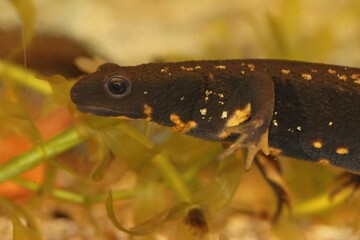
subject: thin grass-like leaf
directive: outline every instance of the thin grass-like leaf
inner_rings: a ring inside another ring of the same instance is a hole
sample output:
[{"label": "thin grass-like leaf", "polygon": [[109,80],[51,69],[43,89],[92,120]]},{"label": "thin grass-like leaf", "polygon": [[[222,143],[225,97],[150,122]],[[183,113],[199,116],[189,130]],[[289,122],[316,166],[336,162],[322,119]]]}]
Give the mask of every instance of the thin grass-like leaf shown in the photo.
[{"label": "thin grass-like leaf", "polygon": [[312,198],[307,201],[297,204],[294,205],[292,213],[295,216],[313,215],[330,209],[344,202],[349,199],[349,198],[354,192],[354,190],[350,188],[346,188],[339,192],[340,193],[335,194],[333,198],[329,197],[332,195],[328,192],[325,192],[322,194]]},{"label": "thin grass-like leaf", "polygon": [[165,155],[160,153],[160,154],[155,155],[151,160],[161,173],[166,182],[168,183],[180,202],[184,202],[191,203],[192,201],[192,195],[185,183],[178,172],[176,170],[173,165],[170,164],[169,160]]},{"label": "thin grass-like leaf", "polygon": [[105,204],[107,213],[110,220],[116,228],[117,228],[122,231],[132,235],[143,235],[151,233],[158,225],[164,222],[166,218],[166,214],[162,215],[164,216],[158,220],[160,221],[153,224],[149,224],[143,228],[139,228],[139,226],[136,230],[130,229],[125,228],[118,220],[114,211],[113,206],[113,201],[112,192],[110,191],[107,199]]},{"label": "thin grass-like leaf", "polygon": [[171,220],[177,217],[186,211],[187,204],[180,204],[176,206],[169,211],[166,211],[155,216],[151,219],[129,229],[123,226],[118,220],[114,211],[113,206],[113,201],[112,192],[110,191],[106,200],[106,209],[108,216],[110,220],[116,228],[131,235],[138,236],[149,234],[159,227],[167,221]]},{"label": "thin grass-like leaf", "polygon": [[12,3],[22,23],[22,41],[17,48],[14,49],[10,56],[16,54],[20,52],[29,45],[32,39],[34,34],[35,24],[35,9],[32,1],[30,0],[11,0],[10,2]]}]

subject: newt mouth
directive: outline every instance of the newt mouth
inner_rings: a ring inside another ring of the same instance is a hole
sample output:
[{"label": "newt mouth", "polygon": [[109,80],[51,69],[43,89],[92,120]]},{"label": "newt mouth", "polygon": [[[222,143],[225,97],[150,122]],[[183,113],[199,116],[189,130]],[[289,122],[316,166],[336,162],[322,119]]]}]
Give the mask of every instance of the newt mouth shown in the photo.
[{"label": "newt mouth", "polygon": [[120,113],[106,108],[94,106],[82,106],[76,105],[76,108],[80,111],[85,113],[89,113],[101,116],[118,116],[119,114]]},{"label": "newt mouth", "polygon": [[86,113],[95,114],[93,115],[108,117],[120,117],[132,119],[143,119],[145,116],[146,115],[132,112],[117,111],[112,109],[110,109],[98,106],[82,106],[76,105],[76,108],[80,111]]}]

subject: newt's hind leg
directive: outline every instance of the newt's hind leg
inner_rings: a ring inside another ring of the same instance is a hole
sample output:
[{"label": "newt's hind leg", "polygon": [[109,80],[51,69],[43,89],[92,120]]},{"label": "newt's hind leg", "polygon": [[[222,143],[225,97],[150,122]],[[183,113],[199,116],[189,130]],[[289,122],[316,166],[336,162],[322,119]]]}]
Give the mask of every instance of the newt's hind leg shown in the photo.
[{"label": "newt's hind leg", "polygon": [[355,174],[346,172],[342,174],[336,179],[338,179],[342,180],[342,183],[335,188],[330,194],[330,199],[333,199],[336,195],[345,190],[350,190],[351,192],[349,196],[349,198],[351,197],[359,190],[360,186],[360,175]]},{"label": "newt's hind leg", "polygon": [[289,191],[287,186],[282,176],[280,166],[273,156],[269,155],[267,156],[261,153],[257,153],[255,161],[265,179],[270,185],[277,198],[277,208],[275,213],[273,217],[273,222],[277,221],[281,213],[284,206],[286,206],[291,212],[291,204]]}]

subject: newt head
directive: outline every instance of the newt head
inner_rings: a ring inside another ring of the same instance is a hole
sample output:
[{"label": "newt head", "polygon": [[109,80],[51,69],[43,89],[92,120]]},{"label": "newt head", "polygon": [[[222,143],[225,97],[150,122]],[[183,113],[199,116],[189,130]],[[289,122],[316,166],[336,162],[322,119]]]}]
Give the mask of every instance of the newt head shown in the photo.
[{"label": "newt head", "polygon": [[146,102],[147,94],[150,85],[148,81],[143,81],[135,76],[133,71],[131,71],[131,67],[121,67],[115,64],[108,63],[100,66],[96,72],[81,78],[71,89],[71,99],[79,110],[86,113],[90,113],[101,116],[106,116],[121,117],[135,119],[146,119],[149,109],[144,112],[144,107]]}]

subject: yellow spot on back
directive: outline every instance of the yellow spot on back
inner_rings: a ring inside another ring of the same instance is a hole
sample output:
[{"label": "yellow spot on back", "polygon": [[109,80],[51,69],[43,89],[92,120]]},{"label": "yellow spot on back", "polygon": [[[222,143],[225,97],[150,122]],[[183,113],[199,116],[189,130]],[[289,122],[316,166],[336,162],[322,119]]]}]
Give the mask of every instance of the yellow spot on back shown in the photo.
[{"label": "yellow spot on back", "polygon": [[[234,111],[234,112],[227,122],[226,121],[225,127],[239,126],[237,125],[239,125],[248,119],[249,119],[251,111],[251,109],[250,104],[247,104],[244,109],[238,109]],[[227,114],[226,112],[226,116],[227,118]]]},{"label": "yellow spot on back", "polygon": [[304,73],[300,76],[304,77],[302,78],[309,81],[310,80],[312,80],[312,76],[310,74]]},{"label": "yellow spot on back", "polygon": [[255,71],[255,65],[253,64],[248,64],[248,69],[249,67],[250,71]]},{"label": "yellow spot on back", "polygon": [[149,121],[152,119],[152,114],[153,110],[149,105],[145,104],[144,105],[144,111],[143,109],[145,116],[146,114],[146,119],[144,120]]},{"label": "yellow spot on back", "polygon": [[[231,117],[230,117],[225,124],[225,127],[230,127],[237,126],[249,119],[251,111],[251,108],[249,103],[248,105],[246,105],[244,109],[239,109],[235,110]],[[224,131],[218,135],[219,138],[224,139],[231,135],[232,134]],[[227,116],[227,111],[224,111],[221,117],[221,118],[225,119]]]},{"label": "yellow spot on back", "polygon": [[179,116],[175,114],[171,114],[170,116],[170,120],[175,126],[171,129],[177,132],[184,133],[186,133],[197,126],[196,122],[192,121],[185,123],[182,121],[181,120]]},{"label": "yellow spot on back", "polygon": [[360,80],[360,74],[353,74],[349,77],[352,79],[356,80]]},{"label": "yellow spot on back", "polygon": [[317,141],[313,142],[313,147],[318,148],[318,149],[322,148],[322,143],[320,141]]},{"label": "yellow spot on back", "polygon": [[181,67],[180,66],[181,70],[188,71],[193,71],[194,69],[195,68],[182,66]]},{"label": "yellow spot on back", "polygon": [[162,73],[167,73],[169,69],[169,67],[166,67],[160,70]]},{"label": "yellow spot on back", "polygon": [[282,68],[281,73],[286,75],[290,73],[290,70],[288,69],[283,69]]},{"label": "yellow spot on back", "polygon": [[338,79],[344,81],[345,81],[349,78],[345,75],[338,75]]},{"label": "yellow spot on back", "polygon": [[330,69],[328,69],[328,72],[331,74],[336,74],[336,70]]},{"label": "yellow spot on back", "polygon": [[222,65],[218,65],[214,67],[217,69],[226,69],[226,66]]},{"label": "yellow spot on back", "polygon": [[358,84],[360,84],[360,79],[356,80],[354,82]]},{"label": "yellow spot on back", "polygon": [[336,153],[342,155],[350,153],[349,152],[347,148],[341,147],[336,149]]},{"label": "yellow spot on back", "polygon": [[201,66],[195,66],[195,69],[201,69]]},{"label": "yellow spot on back", "polygon": [[278,123],[276,119],[273,120],[273,125],[276,126],[278,126]]},{"label": "yellow spot on back", "polygon": [[245,75],[245,71],[242,70],[241,73],[243,75]]}]

